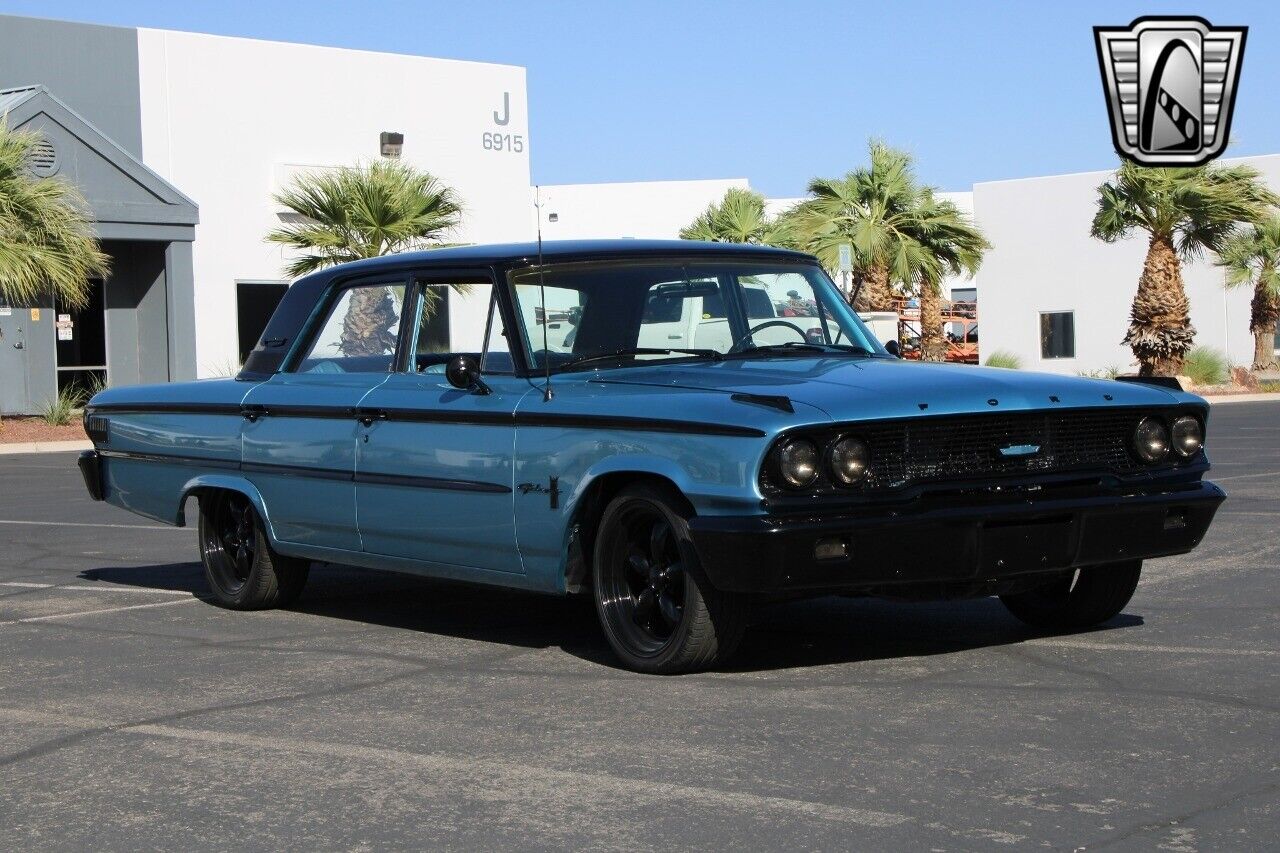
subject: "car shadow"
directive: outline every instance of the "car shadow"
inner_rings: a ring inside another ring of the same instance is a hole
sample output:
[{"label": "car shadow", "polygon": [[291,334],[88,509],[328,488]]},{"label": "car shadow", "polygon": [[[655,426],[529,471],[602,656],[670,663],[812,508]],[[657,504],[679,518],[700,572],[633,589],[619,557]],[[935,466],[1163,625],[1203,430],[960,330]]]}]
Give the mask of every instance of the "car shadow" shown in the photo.
[{"label": "car shadow", "polygon": [[[593,606],[586,597],[555,597],[326,564],[314,565],[304,594],[288,610],[295,613],[524,648],[560,648],[566,653],[601,666],[620,668],[600,631]],[[751,672],[949,654],[973,649],[1011,645],[1045,635],[1022,626],[995,598],[919,603],[832,596],[823,598],[758,605],[741,647],[721,672]],[[145,566],[92,568],[79,573],[82,580],[208,595],[207,586],[199,562]],[[1143,624],[1141,616],[1125,613],[1096,630],[1113,630]]]}]

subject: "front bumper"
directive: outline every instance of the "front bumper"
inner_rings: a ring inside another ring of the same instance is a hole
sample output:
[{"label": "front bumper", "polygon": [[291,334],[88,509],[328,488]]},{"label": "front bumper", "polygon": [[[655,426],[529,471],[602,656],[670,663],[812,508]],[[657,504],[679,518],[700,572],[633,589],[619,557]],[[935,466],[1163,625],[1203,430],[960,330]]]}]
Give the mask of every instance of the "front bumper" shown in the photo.
[{"label": "front bumper", "polygon": [[[869,508],[835,515],[729,517],[699,516],[690,519],[691,537],[710,582],[720,590],[739,592],[784,592],[794,590],[822,590],[889,593],[927,584],[979,587],[1037,574],[1114,562],[1174,555],[1190,551],[1201,541],[1226,493],[1209,481],[1071,497],[963,506]],[[844,555],[818,560],[814,551],[820,541]]]}]

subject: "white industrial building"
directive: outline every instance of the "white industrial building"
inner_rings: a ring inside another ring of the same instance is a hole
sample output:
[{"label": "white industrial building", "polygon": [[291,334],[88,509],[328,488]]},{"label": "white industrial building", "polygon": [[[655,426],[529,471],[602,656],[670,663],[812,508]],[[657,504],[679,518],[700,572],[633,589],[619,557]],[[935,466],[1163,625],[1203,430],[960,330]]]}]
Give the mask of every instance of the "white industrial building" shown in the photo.
[{"label": "white industrial building", "polygon": [[[1137,369],[1131,351],[1122,342],[1148,243],[1142,233],[1116,244],[1105,244],[1089,236],[1099,186],[1112,176],[1110,170],[1075,174],[979,183],[969,192],[941,193],[974,218],[993,246],[976,277],[947,280],[943,288],[959,299],[970,299],[975,288],[980,308],[979,336],[982,354],[1003,350],[1018,355],[1024,369],[1073,374]],[[742,179],[542,187],[544,234],[565,238],[606,237],[671,237],[729,188],[747,186]],[[1225,352],[1232,363],[1248,365],[1253,357],[1253,338],[1248,328],[1252,293],[1247,287],[1226,291],[1222,272],[1208,257],[1184,264],[1183,271],[1198,343]],[[1221,161],[1246,164],[1258,169],[1270,186],[1280,192],[1280,154]],[[800,202],[801,198],[767,199],[766,210],[775,215]],[[1057,330],[1053,340],[1042,339],[1042,326]]]},{"label": "white industrial building", "polygon": [[[54,341],[55,305],[40,315],[0,304],[0,333],[50,341],[0,359],[0,385],[14,392],[0,398],[2,411],[32,410],[70,373],[105,367],[113,382],[159,381],[233,373],[286,286],[283,251],[262,238],[284,220],[272,196],[295,175],[377,158],[384,132],[403,135],[402,160],[433,173],[457,190],[467,209],[457,243],[531,240],[540,221],[544,238],[671,237],[731,187],[749,187],[748,179],[531,186],[525,68],[149,29],[133,29],[0,16],[0,106],[16,104],[14,115],[49,134],[53,171],[85,184],[104,236],[120,259],[88,314],[74,316],[75,334],[100,341],[93,357]],[[1008,350],[1020,356],[1024,367],[1069,373],[1131,367],[1131,354],[1121,343],[1147,243],[1142,236],[1109,246],[1088,237],[1097,188],[1110,173],[1100,172],[983,183],[946,196],[971,213],[994,246],[975,281],[950,281],[950,289],[979,292],[981,351]],[[1202,260],[1184,268],[1198,342],[1224,350],[1235,364],[1250,362],[1249,292],[1224,292],[1221,271]],[[481,298],[453,298],[448,314],[455,345],[470,343],[480,325]],[[1280,155],[1246,158],[1275,188],[1280,189]],[[779,212],[799,199],[771,199],[768,210]],[[1040,332],[1046,322],[1058,332],[1048,348]],[[494,133],[510,142],[485,145]]]}]

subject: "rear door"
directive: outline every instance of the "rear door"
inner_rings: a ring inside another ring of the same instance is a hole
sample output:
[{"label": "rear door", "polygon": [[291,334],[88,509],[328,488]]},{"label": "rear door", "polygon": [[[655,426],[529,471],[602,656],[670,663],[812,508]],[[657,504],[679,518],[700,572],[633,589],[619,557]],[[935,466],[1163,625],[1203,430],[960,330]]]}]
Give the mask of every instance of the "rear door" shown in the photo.
[{"label": "rear door", "polygon": [[352,551],[362,550],[357,525],[354,484],[356,443],[361,434],[357,411],[368,393],[387,380],[396,357],[406,286],[404,275],[353,281],[330,295],[322,320],[312,330],[302,356],[287,369],[251,390],[244,401],[245,423],[242,436],[244,474],[262,493],[274,531],[281,541]]},{"label": "rear door", "polygon": [[[446,565],[508,573],[523,572],[516,545],[513,515],[514,408],[532,388],[527,380],[515,376],[488,272],[465,270],[419,278],[412,300],[416,333],[405,337],[413,356],[366,397],[360,405],[363,422],[357,427],[355,497],[361,536],[365,552]],[[445,380],[444,365],[458,352],[480,357],[487,325],[489,345],[481,373],[491,393],[483,394],[456,389]],[[438,318],[444,310],[452,320],[444,330]],[[551,322],[566,322],[565,317],[551,315]],[[477,308],[488,305],[488,320]]]}]

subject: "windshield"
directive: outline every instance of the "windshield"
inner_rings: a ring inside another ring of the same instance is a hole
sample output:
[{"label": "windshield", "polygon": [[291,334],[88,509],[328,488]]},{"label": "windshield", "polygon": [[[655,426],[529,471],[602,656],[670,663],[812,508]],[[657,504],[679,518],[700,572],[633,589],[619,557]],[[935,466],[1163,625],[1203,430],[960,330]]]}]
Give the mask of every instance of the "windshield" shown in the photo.
[{"label": "windshield", "polygon": [[722,358],[827,354],[886,355],[818,266],[734,260],[638,262],[634,260],[548,265],[540,276],[535,266],[510,273],[529,363],[543,371],[549,358],[552,370],[611,367],[673,359]]}]

